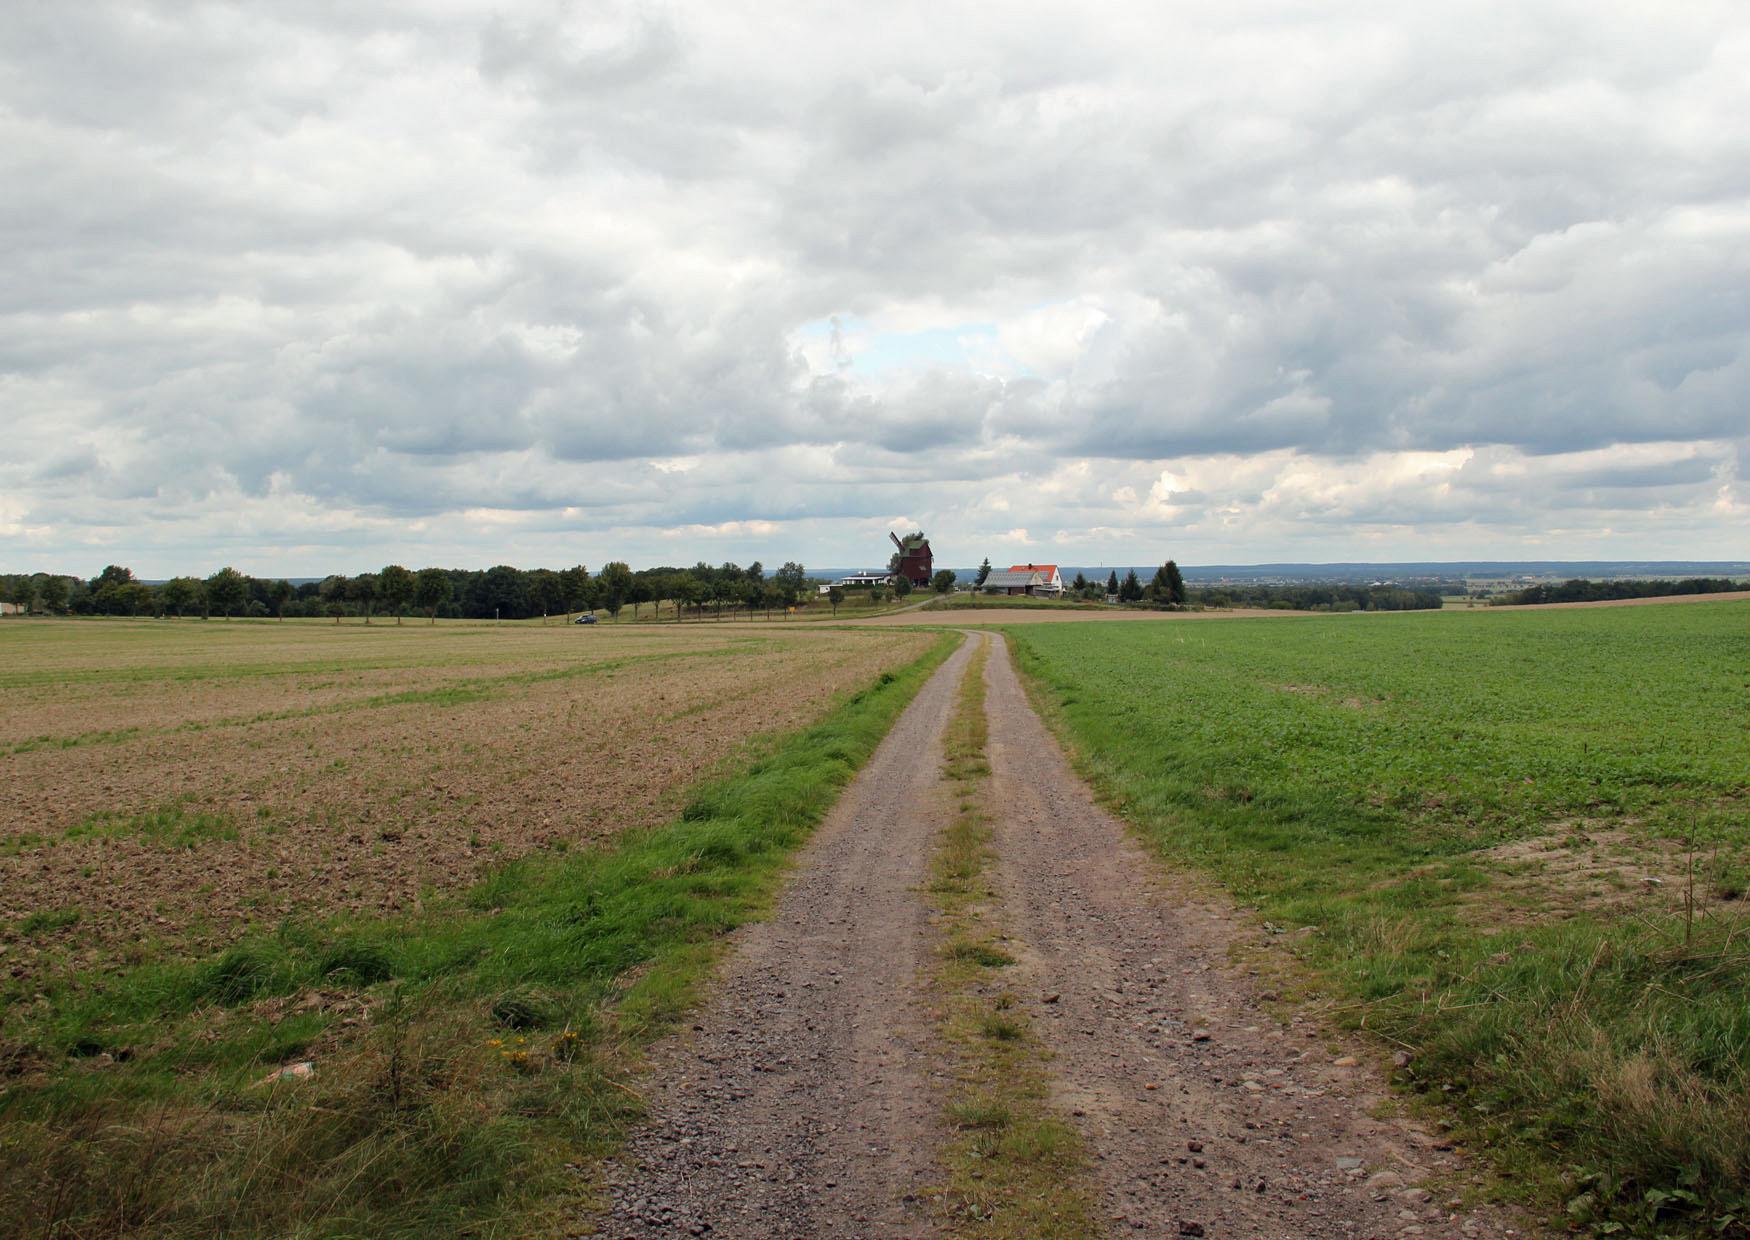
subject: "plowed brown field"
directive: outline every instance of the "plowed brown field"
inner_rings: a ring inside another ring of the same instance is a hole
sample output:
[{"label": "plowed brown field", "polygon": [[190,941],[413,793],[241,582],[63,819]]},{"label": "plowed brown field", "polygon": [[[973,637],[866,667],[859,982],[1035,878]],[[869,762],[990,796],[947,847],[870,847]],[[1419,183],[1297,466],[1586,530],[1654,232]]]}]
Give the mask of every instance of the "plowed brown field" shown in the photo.
[{"label": "plowed brown field", "polygon": [[405,910],[427,891],[465,884],[487,865],[535,850],[587,843],[672,814],[679,789],[740,751],[751,736],[798,727],[823,715],[834,700],[917,656],[931,640],[925,633],[831,631],[796,625],[604,629],[473,625],[348,625],[141,621],[0,624],[0,788],[0,996],[27,997],[47,974],[214,947],[251,924],[271,926],[287,915]]}]

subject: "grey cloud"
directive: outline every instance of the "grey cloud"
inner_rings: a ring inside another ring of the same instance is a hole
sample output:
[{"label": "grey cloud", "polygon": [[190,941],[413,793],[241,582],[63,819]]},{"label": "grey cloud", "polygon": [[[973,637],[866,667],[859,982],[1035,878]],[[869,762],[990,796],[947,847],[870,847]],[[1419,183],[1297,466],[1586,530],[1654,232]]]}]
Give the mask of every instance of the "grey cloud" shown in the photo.
[{"label": "grey cloud", "polygon": [[[0,388],[31,459],[0,466],[0,524],[78,542],[82,494],[127,498],[89,523],[154,516],[182,529],[192,511],[306,499],[325,511],[444,523],[465,509],[582,510],[594,526],[876,520],[899,512],[983,522],[966,491],[1023,479],[1010,524],[1046,528],[1053,503],[1024,486],[1078,460],[1100,471],[1201,455],[1298,453],[1334,473],[1370,453],[1476,449],[1543,456],[1742,439],[1750,379],[1750,94],[1732,57],[1750,31],[1739,9],[1709,3],[1655,16],[1634,6],[1497,5],[1481,16],[1326,6],[1317,16],[1118,6],[1097,21],[1068,6],[990,20],[987,11],[919,5],[823,20],[817,9],[469,4],[186,5],[28,5],[0,42]],[[795,333],[836,313],[879,323],[1012,322],[1039,307],[1081,299],[1106,315],[1058,369],[992,360],[815,374],[794,348]],[[1721,488],[1742,488],[1738,455],[1554,467],[1512,512],[1599,511],[1601,526],[1653,529],[1646,505],[1676,506],[1702,529]],[[1466,523],[1512,487],[1472,471],[1437,501],[1303,499],[1309,521]],[[1263,514],[1259,487],[1178,496],[1190,524],[1226,504]],[[1121,506],[1090,492],[1062,509],[1137,528]],[[652,463],[684,455],[723,463],[681,479]],[[1259,539],[1287,537],[1258,514]]]}]

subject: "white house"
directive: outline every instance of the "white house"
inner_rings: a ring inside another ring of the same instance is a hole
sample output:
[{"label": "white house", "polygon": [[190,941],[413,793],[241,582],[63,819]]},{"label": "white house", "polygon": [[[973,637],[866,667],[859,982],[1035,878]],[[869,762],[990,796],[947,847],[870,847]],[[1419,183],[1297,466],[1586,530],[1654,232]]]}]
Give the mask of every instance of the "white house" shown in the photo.
[{"label": "white house", "polygon": [[1066,589],[1057,565],[1011,565],[1008,572],[1037,574],[1040,578],[1036,586],[1027,592],[1041,597],[1061,598]]}]

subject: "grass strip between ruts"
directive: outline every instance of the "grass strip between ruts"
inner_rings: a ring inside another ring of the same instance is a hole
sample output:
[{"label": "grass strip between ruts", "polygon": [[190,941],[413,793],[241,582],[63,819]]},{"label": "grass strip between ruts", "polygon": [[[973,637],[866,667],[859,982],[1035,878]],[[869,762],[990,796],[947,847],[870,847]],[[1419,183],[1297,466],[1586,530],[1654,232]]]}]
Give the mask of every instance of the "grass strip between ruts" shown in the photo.
[{"label": "grass strip between ruts", "polygon": [[[589,1191],[588,1163],[610,1152],[640,1108],[633,1075],[639,1051],[688,1008],[730,929],[767,911],[791,857],[958,640],[945,635],[919,659],[843,700],[823,721],[787,736],[750,741],[742,769],[698,786],[674,822],[625,835],[608,849],[533,856],[507,866],[456,900],[404,918],[286,924],[277,936],[243,941],[216,959],[141,968],[98,982],[87,999],[55,1015],[0,1071],[0,1233],[58,1236],[515,1236],[551,1227]],[[309,1061],[312,1074],[258,1083],[271,1066]]]},{"label": "grass strip between ruts", "polygon": [[948,1180],[938,1195],[943,1222],[953,1234],[1020,1240],[1084,1237],[1100,1233],[1086,1181],[1087,1159],[1078,1134],[1048,1103],[1047,1055],[1001,975],[1016,962],[1003,948],[1001,896],[985,871],[991,857],[989,820],[983,808],[990,770],[986,753],[985,670],[990,644],[982,639],[964,675],[955,711],[944,737],[944,773],[953,811],[934,860],[930,893],[943,943],[931,982],[940,1014],[939,1027],[953,1059],[954,1080],[946,1110],[952,1133],[942,1155]]}]

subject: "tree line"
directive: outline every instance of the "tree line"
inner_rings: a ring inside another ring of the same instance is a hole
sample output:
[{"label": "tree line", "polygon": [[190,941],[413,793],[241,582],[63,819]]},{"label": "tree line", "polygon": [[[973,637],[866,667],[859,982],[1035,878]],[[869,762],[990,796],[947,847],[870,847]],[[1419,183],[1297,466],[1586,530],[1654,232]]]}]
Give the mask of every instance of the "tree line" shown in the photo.
[{"label": "tree line", "polygon": [[1746,584],[1725,578],[1692,578],[1680,580],[1632,580],[1598,581],[1586,579],[1572,579],[1559,584],[1541,584],[1491,597],[1489,605],[1517,605],[1601,601],[1694,594],[1733,592],[1746,589]]},{"label": "tree line", "polygon": [[86,615],[204,617],[267,617],[389,618],[519,619],[602,610],[616,616],[629,605],[637,617],[646,604],[679,620],[689,608],[696,616],[794,607],[810,589],[804,566],[790,561],[768,575],[761,563],[632,569],[624,562],[613,560],[592,574],[587,567],[524,570],[506,564],[482,570],[386,566],[377,572],[292,583],[284,579],[257,578],[227,566],[204,578],[183,575],[154,585],[138,580],[127,566],[108,565],[93,579],[46,573],[0,576],[0,597],[27,612]]},{"label": "tree line", "polygon": [[1311,585],[1229,585],[1195,589],[1190,592],[1191,602],[1209,607],[1248,607],[1281,610],[1330,611],[1338,612],[1435,610],[1443,608],[1444,600],[1437,590],[1380,585],[1315,584]]}]

